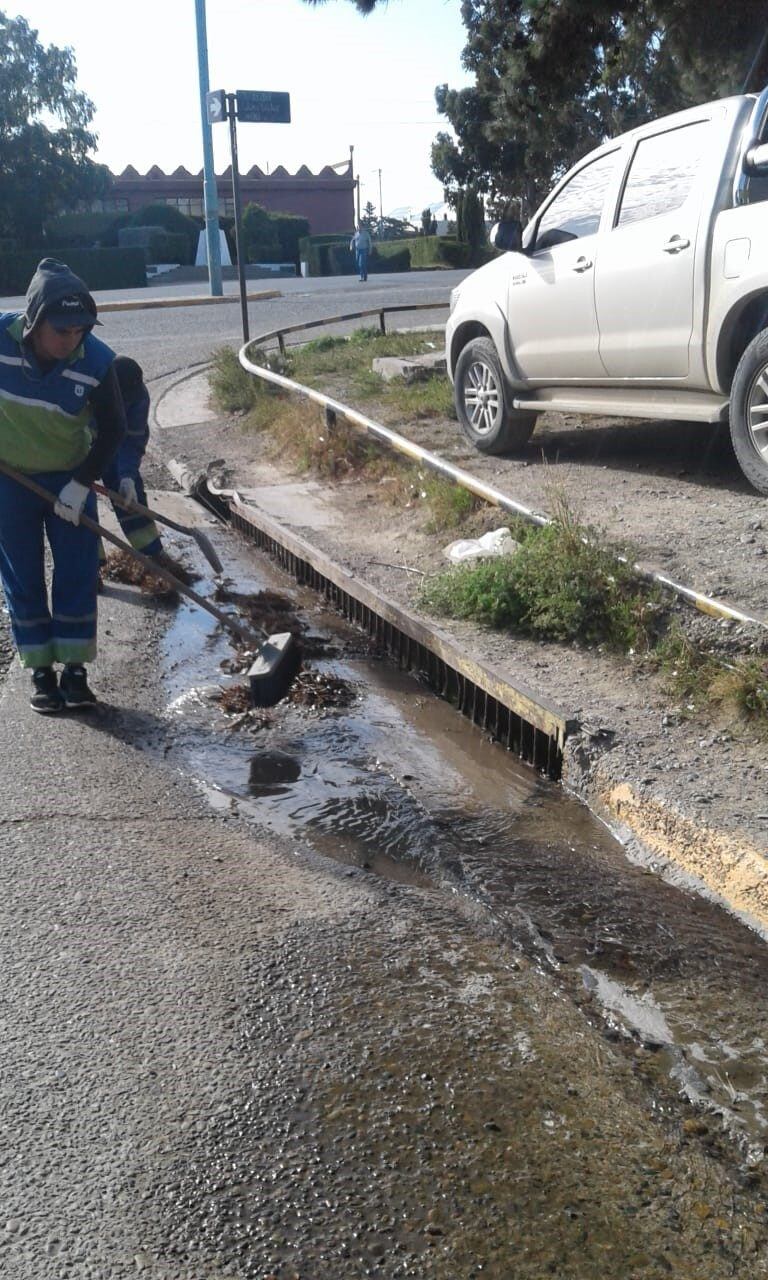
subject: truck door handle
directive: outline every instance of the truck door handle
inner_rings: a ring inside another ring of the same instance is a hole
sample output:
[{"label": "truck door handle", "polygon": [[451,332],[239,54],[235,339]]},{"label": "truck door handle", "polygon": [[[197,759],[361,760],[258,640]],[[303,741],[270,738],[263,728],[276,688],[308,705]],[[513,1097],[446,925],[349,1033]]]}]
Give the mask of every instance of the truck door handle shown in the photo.
[{"label": "truck door handle", "polygon": [[593,262],[584,256],[580,256],[573,265],[573,271],[579,273],[583,273],[592,268]]},{"label": "truck door handle", "polygon": [[690,240],[674,234],[667,242],[664,246],[664,252],[671,254],[676,254],[690,247]]}]

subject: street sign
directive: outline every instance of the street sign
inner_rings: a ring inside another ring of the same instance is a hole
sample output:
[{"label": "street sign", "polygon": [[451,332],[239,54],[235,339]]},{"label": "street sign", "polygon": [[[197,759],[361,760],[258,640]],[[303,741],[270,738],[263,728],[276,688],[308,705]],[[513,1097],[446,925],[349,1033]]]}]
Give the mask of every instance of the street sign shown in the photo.
[{"label": "street sign", "polygon": [[225,91],[221,90],[207,92],[206,98],[207,114],[208,121],[212,124],[226,120],[227,116],[226,108]]},{"label": "street sign", "polygon": [[243,122],[290,123],[291,119],[290,106],[290,94],[285,92],[247,91],[237,90],[236,95],[237,120]]}]

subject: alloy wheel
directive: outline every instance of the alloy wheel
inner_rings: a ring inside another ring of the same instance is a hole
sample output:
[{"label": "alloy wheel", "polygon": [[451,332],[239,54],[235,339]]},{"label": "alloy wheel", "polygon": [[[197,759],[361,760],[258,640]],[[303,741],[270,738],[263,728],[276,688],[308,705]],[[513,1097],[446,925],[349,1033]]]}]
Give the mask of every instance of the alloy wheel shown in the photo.
[{"label": "alloy wheel", "polygon": [[464,399],[467,415],[475,432],[479,435],[485,435],[493,431],[497,423],[501,402],[501,390],[493,370],[485,362],[477,361],[469,366],[466,373],[464,388]]}]

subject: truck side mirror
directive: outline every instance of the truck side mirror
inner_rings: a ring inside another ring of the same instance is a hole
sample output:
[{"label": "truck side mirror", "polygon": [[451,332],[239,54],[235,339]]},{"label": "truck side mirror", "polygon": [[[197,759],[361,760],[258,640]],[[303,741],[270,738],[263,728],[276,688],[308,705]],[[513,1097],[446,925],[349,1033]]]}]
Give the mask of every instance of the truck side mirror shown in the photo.
[{"label": "truck side mirror", "polygon": [[743,166],[745,173],[756,176],[758,175],[765,176],[768,172],[768,144],[764,143],[752,146],[748,149],[744,157]]},{"label": "truck side mirror", "polygon": [[493,227],[490,233],[490,242],[497,249],[501,251],[520,252],[522,245],[522,224],[517,220],[502,220]]}]

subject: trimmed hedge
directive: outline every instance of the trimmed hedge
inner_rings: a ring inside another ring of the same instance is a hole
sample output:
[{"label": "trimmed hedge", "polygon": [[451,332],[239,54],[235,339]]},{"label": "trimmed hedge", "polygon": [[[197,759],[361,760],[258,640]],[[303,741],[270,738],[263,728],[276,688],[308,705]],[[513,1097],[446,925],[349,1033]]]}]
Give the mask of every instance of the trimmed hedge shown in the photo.
[{"label": "trimmed hedge", "polygon": [[184,233],[171,233],[159,226],[130,226],[119,229],[118,237],[120,248],[138,247],[144,250],[147,263],[174,263],[180,265],[190,265],[191,259],[189,237]]},{"label": "trimmed hedge", "polygon": [[130,217],[129,213],[105,212],[83,212],[85,213],[64,214],[50,220],[43,226],[46,243],[68,251],[77,248],[118,247],[118,230],[129,223]]},{"label": "trimmed hedge", "polygon": [[[305,237],[299,242],[300,259],[309,263],[309,274],[313,276],[346,275],[356,274],[356,260],[349,246],[353,232],[346,235],[329,235]],[[409,250],[402,241],[374,243],[369,258],[368,267],[370,274],[406,271],[410,269],[411,262]]]},{"label": "trimmed hedge", "polygon": [[[90,290],[97,290],[142,287],[146,286],[146,272],[145,251],[139,248],[125,249],[100,249],[96,250],[78,249],[67,252],[65,260],[67,265],[84,280]],[[0,293],[7,295],[24,294],[39,262],[43,257],[52,256],[51,249],[47,246],[40,249],[11,254],[0,254]]]},{"label": "trimmed hedge", "polygon": [[459,241],[454,237],[429,236],[416,238],[411,244],[411,258],[413,266],[424,267],[444,266],[457,267],[469,266],[472,255],[470,246]]}]

